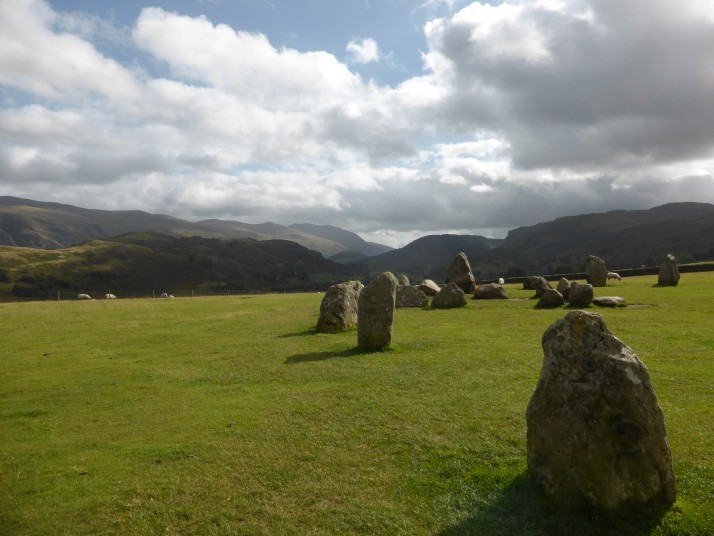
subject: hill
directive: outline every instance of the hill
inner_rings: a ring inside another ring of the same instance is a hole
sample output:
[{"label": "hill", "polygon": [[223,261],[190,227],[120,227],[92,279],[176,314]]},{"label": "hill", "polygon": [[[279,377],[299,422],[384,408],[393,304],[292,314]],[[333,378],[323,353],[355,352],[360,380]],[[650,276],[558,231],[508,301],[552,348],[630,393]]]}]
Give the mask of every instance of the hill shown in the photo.
[{"label": "hill", "polygon": [[586,255],[598,255],[611,269],[658,265],[667,253],[673,253],[681,263],[714,258],[714,204],[688,202],[667,204],[647,210],[622,210],[558,218],[552,221],[512,230],[501,244],[486,256],[475,259],[475,263],[485,272],[493,273],[517,270],[524,273],[558,273],[577,272],[582,271]]},{"label": "hill", "polygon": [[330,225],[318,225],[306,223],[294,224],[289,227],[311,235],[321,237],[325,239],[345,245],[347,247],[347,251],[360,254],[369,257],[390,251],[394,249],[388,246],[372,242],[367,242],[356,234],[341,228]]},{"label": "hill", "polygon": [[478,258],[485,255],[503,241],[499,239],[493,239],[472,235],[429,235],[418,239],[401,248],[365,259],[348,264],[353,270],[367,277],[372,274],[389,270],[396,273],[404,273],[414,282],[426,278],[440,280],[444,278],[447,267],[460,252],[464,252],[470,258]]},{"label": "hill", "polygon": [[[320,234],[314,234],[301,230],[300,226],[290,227],[273,223],[251,224],[236,221],[210,219],[197,222],[191,222],[170,216],[139,211],[115,211],[88,209],[59,203],[43,202],[7,196],[0,196],[0,245],[16,246],[43,249],[58,249],[78,244],[87,240],[108,238],[130,232],[156,232],[176,237],[185,236],[200,236],[206,238],[251,238],[257,240],[289,240],[319,252],[328,257],[354,248],[355,243],[369,244],[353,233],[334,227],[333,236],[346,238],[347,242],[343,243]],[[387,246],[373,244],[366,246],[384,250]],[[318,229],[324,226],[313,226]]]},{"label": "hill", "polygon": [[26,297],[43,299],[56,297],[58,292],[66,294],[81,292],[101,295],[110,292],[124,296],[139,296],[165,292],[188,295],[195,291],[210,294],[230,292],[325,290],[330,284],[348,279],[352,274],[347,267],[327,260],[320,254],[291,241],[277,240],[258,241],[251,239],[226,240],[197,237],[175,237],[153,233],[132,233],[106,240],[91,240],[79,245],[61,249],[49,250],[0,246],[0,296]]}]

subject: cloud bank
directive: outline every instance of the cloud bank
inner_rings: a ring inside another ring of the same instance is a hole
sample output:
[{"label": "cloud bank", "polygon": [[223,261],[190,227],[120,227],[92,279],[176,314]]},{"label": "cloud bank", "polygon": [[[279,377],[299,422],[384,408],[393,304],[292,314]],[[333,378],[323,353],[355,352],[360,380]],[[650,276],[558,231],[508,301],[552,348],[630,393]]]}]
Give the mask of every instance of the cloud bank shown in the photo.
[{"label": "cloud bank", "polygon": [[[426,233],[457,231],[501,235],[508,229],[564,215],[624,208],[645,208],[672,201],[714,201],[714,57],[714,17],[701,1],[524,0],[492,5],[475,2],[447,17],[428,20],[424,26],[423,71],[392,87],[365,80],[349,67],[380,60],[379,46],[371,37],[347,41],[348,65],[328,52],[275,48],[264,34],[247,32],[201,17],[191,17],[157,8],[144,8],[130,29],[121,30],[79,14],[60,13],[41,0],[0,2],[0,193],[108,209],[142,209],[192,219],[216,217],[250,221],[329,223],[354,230],[366,237],[396,244]],[[98,26],[107,39],[123,43],[130,55],[109,57],[99,43]]]}]

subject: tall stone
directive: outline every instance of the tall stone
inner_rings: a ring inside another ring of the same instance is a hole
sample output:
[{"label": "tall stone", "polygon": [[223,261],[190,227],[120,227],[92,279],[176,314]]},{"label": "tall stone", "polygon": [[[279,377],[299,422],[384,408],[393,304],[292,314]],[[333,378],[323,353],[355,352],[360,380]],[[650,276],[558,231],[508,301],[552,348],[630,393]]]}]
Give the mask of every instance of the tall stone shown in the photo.
[{"label": "tall stone", "polygon": [[467,304],[464,291],[454,282],[444,285],[438,293],[432,299],[431,307],[439,309],[457,308],[465,306]]},{"label": "tall stone", "polygon": [[473,275],[469,261],[465,253],[461,252],[456,257],[447,270],[445,282],[448,284],[453,282],[461,288],[465,293],[469,293],[473,292],[475,285],[475,279]]},{"label": "tall stone", "polygon": [[680,276],[676,259],[672,254],[668,254],[660,268],[658,279],[658,286],[677,286]]},{"label": "tall stone", "polygon": [[560,279],[557,285],[556,290],[562,295],[565,300],[568,300],[569,294],[570,283],[567,278],[564,277]]},{"label": "tall stone", "polygon": [[590,284],[594,287],[605,287],[607,280],[607,269],[604,261],[598,257],[590,255],[586,258],[585,265],[585,273]]},{"label": "tall stone", "polygon": [[362,283],[358,281],[349,281],[349,282],[332,285],[328,290],[323,298],[320,307],[320,314],[317,324],[317,331],[324,333],[337,333],[348,329],[357,325],[358,317],[357,312],[359,295],[364,287]]},{"label": "tall stone", "polygon": [[376,351],[391,346],[396,294],[398,282],[395,276],[389,272],[385,272],[377,277],[364,288],[360,294],[358,306],[358,348],[363,351]]},{"label": "tall stone", "polygon": [[667,440],[663,415],[651,384],[648,370],[633,351],[609,331],[600,315],[583,311],[574,311],[548,328],[542,338],[544,357],[541,375],[526,412],[528,470],[534,481],[559,505],[569,507],[592,507],[609,510],[625,505],[671,505],[675,500],[676,492],[670,447]]}]

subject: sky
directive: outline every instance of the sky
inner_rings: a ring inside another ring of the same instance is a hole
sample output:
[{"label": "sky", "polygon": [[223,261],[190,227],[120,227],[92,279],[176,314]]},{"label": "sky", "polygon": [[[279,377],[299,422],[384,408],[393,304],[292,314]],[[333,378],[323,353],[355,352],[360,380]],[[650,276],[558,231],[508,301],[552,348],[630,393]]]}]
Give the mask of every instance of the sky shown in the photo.
[{"label": "sky", "polygon": [[454,233],[504,237],[508,230],[562,216],[619,209],[644,209],[670,202],[691,201],[714,203],[714,13],[709,0],[523,0],[476,2],[449,0],[131,0],[96,2],[73,0],[1,0],[0,5],[0,194],[109,210],[143,210],[191,220],[218,218],[249,222],[331,224],[356,232],[366,239],[399,247],[424,234]]}]

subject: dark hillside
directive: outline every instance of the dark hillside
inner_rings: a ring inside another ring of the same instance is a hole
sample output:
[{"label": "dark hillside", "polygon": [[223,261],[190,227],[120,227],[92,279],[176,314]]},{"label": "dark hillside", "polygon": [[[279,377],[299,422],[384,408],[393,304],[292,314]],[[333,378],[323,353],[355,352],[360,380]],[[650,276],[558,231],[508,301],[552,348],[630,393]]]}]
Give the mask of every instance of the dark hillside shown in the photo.
[{"label": "dark hillside", "polygon": [[391,251],[395,249],[388,246],[376,243],[366,241],[356,234],[341,228],[329,225],[318,225],[307,223],[294,224],[290,227],[315,236],[319,236],[325,239],[342,244],[349,249],[361,253],[366,256],[372,256]]}]

